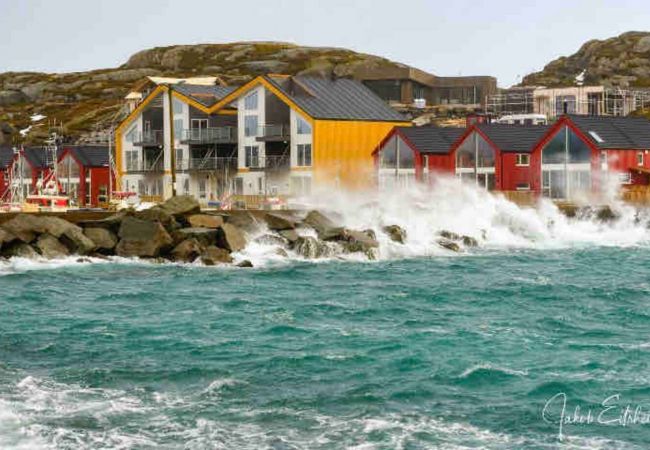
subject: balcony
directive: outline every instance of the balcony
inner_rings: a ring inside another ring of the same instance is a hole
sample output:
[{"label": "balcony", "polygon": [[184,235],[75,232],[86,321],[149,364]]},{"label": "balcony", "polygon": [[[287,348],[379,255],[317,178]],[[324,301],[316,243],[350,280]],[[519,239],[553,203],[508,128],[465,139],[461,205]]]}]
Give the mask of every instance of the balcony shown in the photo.
[{"label": "balcony", "polygon": [[153,160],[134,160],[126,162],[126,171],[130,173],[164,173],[164,168],[162,154],[159,157]]},{"label": "balcony", "polygon": [[237,141],[237,129],[234,127],[214,127],[216,128],[188,129],[182,131],[181,144],[199,145],[204,144],[229,143],[233,143]]},{"label": "balcony", "polygon": [[162,146],[164,142],[164,137],[163,130],[151,130],[146,132],[136,132],[132,139],[133,146]]},{"label": "balcony", "polygon": [[246,167],[252,170],[259,170],[274,171],[289,170],[290,166],[290,161],[288,153],[287,155],[272,156],[272,155],[267,156],[263,157],[254,157],[246,160]]},{"label": "balcony", "polygon": [[269,124],[262,126],[258,127],[258,131],[257,135],[256,140],[260,142],[285,142],[290,140],[290,126],[287,124]]},{"label": "balcony", "polygon": [[184,161],[188,171],[224,171],[228,170],[237,171],[237,158],[231,157],[205,157],[203,158],[191,158]]}]

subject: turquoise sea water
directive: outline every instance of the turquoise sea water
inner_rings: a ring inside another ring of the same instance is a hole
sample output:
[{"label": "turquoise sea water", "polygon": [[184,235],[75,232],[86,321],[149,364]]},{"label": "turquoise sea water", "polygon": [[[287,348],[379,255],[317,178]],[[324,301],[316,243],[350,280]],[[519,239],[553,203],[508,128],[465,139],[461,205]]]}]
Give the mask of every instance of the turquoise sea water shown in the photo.
[{"label": "turquoise sea water", "polygon": [[[641,420],[650,409],[650,282],[647,275],[650,259],[647,248],[591,247],[558,250],[480,251],[465,256],[420,258],[372,263],[330,262],[317,264],[296,262],[278,267],[247,270],[118,263],[53,267],[34,270],[6,270],[0,281],[0,448],[121,448],[256,449],[603,448],[649,448],[650,425]],[[548,401],[561,392],[567,396],[565,417],[592,412],[592,423],[565,424],[559,441],[560,396],[543,411]],[[620,409],[628,405],[638,409],[636,421],[618,420]],[[618,393],[603,415],[603,400]]]}]

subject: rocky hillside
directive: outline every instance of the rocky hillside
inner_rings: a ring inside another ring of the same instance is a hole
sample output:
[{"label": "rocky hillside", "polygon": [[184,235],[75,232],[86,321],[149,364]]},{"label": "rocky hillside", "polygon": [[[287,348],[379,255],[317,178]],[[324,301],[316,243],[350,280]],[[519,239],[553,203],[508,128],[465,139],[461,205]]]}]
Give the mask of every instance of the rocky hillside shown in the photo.
[{"label": "rocky hillside", "polygon": [[[121,118],[123,98],[134,83],[149,75],[179,76],[218,75],[228,83],[240,84],[259,74],[272,72],[276,73],[299,74],[309,73],[328,74],[333,72],[341,76],[351,73],[358,67],[379,67],[398,64],[386,59],[338,48],[304,47],[286,43],[264,42],[210,44],[154,48],[136,53],[124,64],[117,68],[74,73],[56,74],[27,72],[23,73],[10,72],[0,74],[0,132],[0,143],[16,139],[16,130],[26,128],[30,123],[29,115],[39,113],[63,123],[65,134],[74,138],[96,130],[101,130]],[[41,125],[30,133],[30,140],[37,140],[45,135],[47,125]],[[13,127],[13,136],[8,135],[9,126]]]},{"label": "rocky hillside", "polygon": [[542,71],[530,74],[523,79],[522,85],[568,86],[575,85],[575,77],[586,69],[585,84],[603,84],[609,86],[630,88],[639,87],[650,87],[650,32],[629,32],[616,37],[604,40],[593,40],[586,43],[573,55],[566,57],[561,57],[547,64]]}]

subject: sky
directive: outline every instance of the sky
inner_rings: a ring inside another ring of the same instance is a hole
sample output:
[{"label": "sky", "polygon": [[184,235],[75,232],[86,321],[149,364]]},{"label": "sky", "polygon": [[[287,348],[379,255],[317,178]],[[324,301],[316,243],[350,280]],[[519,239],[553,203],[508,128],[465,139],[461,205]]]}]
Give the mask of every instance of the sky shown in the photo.
[{"label": "sky", "polygon": [[207,1],[191,0],[0,0],[0,72],[11,71],[66,72],[113,67],[123,64],[132,53],[151,47],[180,44],[211,43],[257,40],[292,42],[301,45],[342,47],[389,58],[441,76],[474,75],[497,76],[499,85],[505,87],[516,83],[526,74],[538,70],[557,57],[574,53],[587,40],[612,37],[627,31],[650,31],[650,0],[443,0],[320,0],[211,0]]}]

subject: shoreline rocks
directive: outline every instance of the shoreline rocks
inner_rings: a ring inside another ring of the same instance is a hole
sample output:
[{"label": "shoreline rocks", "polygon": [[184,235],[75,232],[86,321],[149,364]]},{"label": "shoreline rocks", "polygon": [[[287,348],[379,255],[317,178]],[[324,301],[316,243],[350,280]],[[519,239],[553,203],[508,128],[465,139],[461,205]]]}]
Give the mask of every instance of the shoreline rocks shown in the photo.
[{"label": "shoreline rocks", "polygon": [[[380,240],[384,243],[388,239],[398,245],[404,245],[407,237],[405,230],[397,225],[387,225],[376,229],[352,229],[341,225],[341,220],[335,220],[325,213],[315,210],[304,213],[281,211],[237,211],[201,212],[195,198],[180,196],[144,211],[124,210],[99,220],[80,221],[76,225],[60,217],[41,214],[18,214],[0,224],[0,257],[55,258],[70,256],[106,258],[112,256],[139,258],[155,262],[201,263],[207,266],[226,264],[242,267],[253,267],[251,261],[243,258],[248,254],[244,251],[249,242],[270,247],[268,254],[277,257],[297,256],[306,259],[332,258],[354,253],[368,260],[377,260],[380,254]],[[435,243],[448,250],[456,252],[479,245],[475,238],[443,230],[437,233]]]}]

